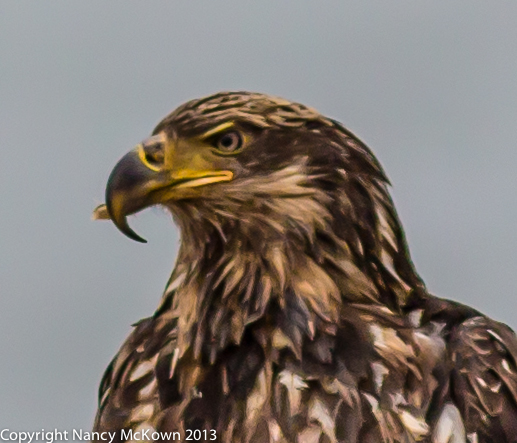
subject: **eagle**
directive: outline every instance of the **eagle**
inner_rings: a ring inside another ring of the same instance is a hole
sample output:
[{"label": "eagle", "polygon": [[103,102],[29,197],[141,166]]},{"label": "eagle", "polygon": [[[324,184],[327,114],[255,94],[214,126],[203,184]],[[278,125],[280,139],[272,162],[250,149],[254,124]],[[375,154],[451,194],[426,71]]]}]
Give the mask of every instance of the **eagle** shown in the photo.
[{"label": "eagle", "polygon": [[223,92],[185,103],[162,120],[150,136],[121,158],[108,177],[104,204],[94,210],[94,219],[110,219],[120,231],[133,240],[145,242],[129,225],[126,217],[156,204],[168,210],[181,233],[178,258],[155,314],[138,322],[109,365],[101,381],[94,432],[115,432],[115,441],[172,439],[242,443],[368,443],[415,442],[446,443],[517,442],[517,338],[510,328],[465,305],[430,295],[412,262],[401,223],[389,193],[389,181],[373,152],[343,125],[302,104],[259,93]]}]

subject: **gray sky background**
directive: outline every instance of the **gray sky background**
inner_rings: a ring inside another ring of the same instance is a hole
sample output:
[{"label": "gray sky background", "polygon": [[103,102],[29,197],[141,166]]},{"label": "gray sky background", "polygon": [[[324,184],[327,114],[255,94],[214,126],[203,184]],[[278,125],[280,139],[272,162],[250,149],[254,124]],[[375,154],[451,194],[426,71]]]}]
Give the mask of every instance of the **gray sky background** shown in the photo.
[{"label": "gray sky background", "polygon": [[431,292],[467,303],[516,328],[517,176],[517,2],[455,1],[229,1],[29,1],[15,0],[0,3],[0,373],[0,427],[22,430],[90,428],[95,411],[97,387],[104,369],[135,321],[153,313],[174,262],[179,234],[163,212],[154,208],[134,218],[131,225],[150,242],[144,246],[122,236],[109,222],[91,222],[91,209],[102,202],[107,176],[119,157],[148,135],[160,118],[186,100],[221,90],[253,90],[275,94],[310,105],[347,125],[375,151],[393,183],[393,195],[407,234],[413,258]]}]

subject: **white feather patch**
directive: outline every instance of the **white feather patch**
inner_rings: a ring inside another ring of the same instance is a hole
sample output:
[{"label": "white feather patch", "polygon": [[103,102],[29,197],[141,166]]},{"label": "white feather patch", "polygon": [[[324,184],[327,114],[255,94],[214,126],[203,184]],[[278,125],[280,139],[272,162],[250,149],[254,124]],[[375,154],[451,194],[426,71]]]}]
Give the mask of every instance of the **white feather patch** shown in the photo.
[{"label": "white feather patch", "polygon": [[429,427],[423,418],[413,416],[412,414],[405,410],[403,410],[399,415],[403,424],[416,441],[422,440],[429,432]]},{"label": "white feather patch", "polygon": [[372,324],[369,329],[374,341],[374,345],[380,354],[387,357],[391,356],[400,360],[403,359],[414,356],[414,352],[411,346],[407,344],[400,338],[395,330],[391,328],[387,328],[376,324]]},{"label": "white feather patch", "polygon": [[275,420],[269,420],[268,423],[269,432],[270,438],[270,442],[273,443],[280,443],[284,441],[280,426],[278,424]]},{"label": "white feather patch", "polygon": [[327,436],[332,443],[336,443],[337,441],[335,434],[335,419],[331,415],[329,410],[325,404],[321,400],[314,396],[309,403],[309,407],[308,416],[309,420],[313,420],[319,422],[323,431]]},{"label": "white feather patch", "polygon": [[423,309],[416,309],[412,311],[407,315],[412,326],[416,328],[420,326],[423,313]]},{"label": "white feather patch", "polygon": [[165,288],[164,294],[169,294],[175,290],[178,289],[181,284],[182,284],[186,277],[186,273],[180,273],[175,279],[170,282],[166,289]]},{"label": "white feather patch", "polygon": [[385,376],[389,373],[389,371],[386,366],[385,366],[381,363],[377,362],[373,362],[371,365],[372,370],[374,377],[375,385],[377,393],[381,394],[380,393]]},{"label": "white feather patch", "polygon": [[466,436],[464,424],[459,411],[456,406],[448,402],[444,407],[433,432],[432,443],[466,443]]},{"label": "white feather patch", "polygon": [[129,381],[133,381],[142,377],[146,375],[154,369],[158,357],[157,353],[152,359],[141,362],[132,372]]},{"label": "white feather patch", "polygon": [[295,415],[298,411],[301,402],[302,390],[308,388],[307,383],[303,380],[301,376],[292,372],[288,370],[283,370],[279,375],[279,382],[284,385],[287,389],[289,400],[290,412],[291,416]]},{"label": "white feather patch", "polygon": [[151,382],[145,386],[139,391],[138,396],[140,401],[144,401],[150,397],[154,392],[154,391],[157,386],[157,379],[153,378]]}]

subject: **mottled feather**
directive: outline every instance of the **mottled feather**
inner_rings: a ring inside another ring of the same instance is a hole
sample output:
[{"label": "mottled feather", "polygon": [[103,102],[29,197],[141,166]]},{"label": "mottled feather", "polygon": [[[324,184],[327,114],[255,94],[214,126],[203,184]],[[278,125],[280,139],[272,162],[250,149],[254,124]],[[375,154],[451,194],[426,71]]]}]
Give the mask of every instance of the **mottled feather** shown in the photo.
[{"label": "mottled feather", "polygon": [[517,441],[517,340],[512,330],[465,306],[430,295],[413,267],[400,222],[388,192],[388,180],[372,152],[344,126],[301,104],[254,93],[222,93],[186,103],[164,119],[154,131],[176,139],[191,139],[229,121],[248,132],[252,144],[238,155],[240,171],[231,182],[206,187],[202,198],[164,202],[182,232],[181,246],[175,268],[156,314],[138,323],[109,366],[101,383],[95,431],[117,431],[147,429],[161,431],[216,430],[219,442],[333,443],[420,442],[444,443]]}]

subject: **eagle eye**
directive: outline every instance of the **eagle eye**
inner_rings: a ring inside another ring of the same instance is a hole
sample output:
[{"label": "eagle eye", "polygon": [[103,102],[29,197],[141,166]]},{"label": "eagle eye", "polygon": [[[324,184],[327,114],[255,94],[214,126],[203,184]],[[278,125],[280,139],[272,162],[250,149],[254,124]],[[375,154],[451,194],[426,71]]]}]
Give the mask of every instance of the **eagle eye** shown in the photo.
[{"label": "eagle eye", "polygon": [[239,149],[242,145],[243,141],[242,137],[240,133],[236,131],[230,131],[232,132],[227,132],[221,135],[216,141],[215,145],[218,150],[224,153],[231,153]]}]

